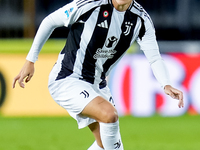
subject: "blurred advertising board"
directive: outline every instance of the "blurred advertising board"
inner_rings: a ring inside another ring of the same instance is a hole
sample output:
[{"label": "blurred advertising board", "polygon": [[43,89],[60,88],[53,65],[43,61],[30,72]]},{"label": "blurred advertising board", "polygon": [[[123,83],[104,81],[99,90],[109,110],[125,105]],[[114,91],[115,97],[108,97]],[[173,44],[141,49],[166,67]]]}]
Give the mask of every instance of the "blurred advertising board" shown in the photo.
[{"label": "blurred advertising board", "polygon": [[[35,72],[33,77],[29,83],[25,85],[25,88],[23,89],[19,87],[17,82],[15,89],[12,89],[13,78],[18,74],[22,67],[25,61],[26,55],[22,54],[0,54],[0,72],[3,80],[0,81],[1,87],[0,91],[3,91],[3,88],[6,88],[6,94],[0,93],[1,99],[0,111],[1,115],[6,116],[57,116],[68,115],[68,113],[53,100],[50,95],[48,89],[48,75],[57,59],[57,54],[40,54],[39,59],[35,64]],[[3,81],[5,81],[5,85],[2,86]],[[2,99],[2,95],[4,96]]]},{"label": "blurred advertising board", "polygon": [[[199,92],[200,86],[200,54],[196,55],[176,54],[168,54],[162,55],[170,74],[171,82],[173,86],[183,91],[184,95],[185,107],[180,109],[177,105],[178,101],[170,98],[169,96],[165,95],[163,90],[155,78],[151,70],[149,63],[143,54],[126,54],[112,71],[108,79],[108,83],[112,93],[118,112],[120,116],[127,115],[131,115],[139,117],[147,117],[156,114],[163,116],[179,116],[186,113],[193,114],[200,114],[200,96]],[[49,93],[47,85],[48,85],[48,76],[57,58],[57,54],[41,54],[35,65],[35,73],[31,81],[27,84],[26,84],[24,89],[20,88],[17,84],[15,89],[12,89],[13,78],[18,74],[25,61],[26,55],[20,54],[0,54],[0,113],[4,116],[36,116],[40,115],[49,116],[56,116],[69,115],[64,109],[54,102]]]},{"label": "blurred advertising board", "polygon": [[200,114],[200,54],[196,55],[188,55],[184,54],[172,53],[173,54],[162,55],[170,74],[171,83],[174,87],[179,89],[183,91],[184,95],[185,107],[180,109],[177,105],[178,105],[178,101],[170,98],[169,96],[165,95],[163,90],[155,78],[152,72],[149,64],[146,59],[144,55],[137,54],[133,55],[125,55],[119,63],[114,69],[109,77],[109,85],[117,108],[120,115],[131,115],[141,117],[145,117],[153,115],[157,113],[162,116],[178,116],[182,115],[186,113],[193,114]]}]

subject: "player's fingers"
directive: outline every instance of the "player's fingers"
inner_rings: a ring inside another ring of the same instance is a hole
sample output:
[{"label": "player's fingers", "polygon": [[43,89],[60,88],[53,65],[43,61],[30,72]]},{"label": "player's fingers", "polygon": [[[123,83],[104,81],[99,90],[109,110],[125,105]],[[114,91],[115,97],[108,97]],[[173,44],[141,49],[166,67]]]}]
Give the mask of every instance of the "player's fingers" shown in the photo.
[{"label": "player's fingers", "polygon": [[184,101],[183,100],[179,100],[178,108],[179,107],[180,108],[184,107]]},{"label": "player's fingers", "polygon": [[183,92],[179,91],[179,100],[182,100],[183,102]]},{"label": "player's fingers", "polygon": [[174,99],[175,99],[179,100],[178,105],[179,108],[184,107],[183,95],[182,91],[176,90],[178,89],[173,88],[170,86],[166,86],[165,89],[165,93]]},{"label": "player's fingers", "polygon": [[26,83],[30,81],[33,75],[34,74],[29,74],[25,81]]},{"label": "player's fingers", "polygon": [[12,87],[15,88],[16,81],[21,77],[18,75],[13,79]]},{"label": "player's fingers", "polygon": [[181,91],[176,91],[176,99],[180,100],[179,101],[178,106],[180,108],[184,107],[183,94]]},{"label": "player's fingers", "polygon": [[183,100],[183,93],[181,91],[177,90],[173,90],[172,93],[173,96],[171,96],[175,99],[179,100]]},{"label": "player's fingers", "polygon": [[24,88],[25,87],[24,82],[24,78],[27,76],[21,76],[18,80],[18,82],[20,86],[20,87]]},{"label": "player's fingers", "polygon": [[181,91],[177,90],[176,90],[171,93],[172,95],[173,96],[169,95],[173,98],[179,100],[178,107],[180,108],[184,107],[183,94]]},{"label": "player's fingers", "polygon": [[168,94],[168,95],[172,97],[173,99],[177,99],[177,95],[175,93],[171,92]]},{"label": "player's fingers", "polygon": [[184,93],[180,92],[179,97],[179,106],[178,104],[179,108],[184,107],[184,105],[183,94]]},{"label": "player's fingers", "polygon": [[180,98],[179,94],[177,93],[175,94],[174,95],[174,99],[175,99],[179,100]]}]

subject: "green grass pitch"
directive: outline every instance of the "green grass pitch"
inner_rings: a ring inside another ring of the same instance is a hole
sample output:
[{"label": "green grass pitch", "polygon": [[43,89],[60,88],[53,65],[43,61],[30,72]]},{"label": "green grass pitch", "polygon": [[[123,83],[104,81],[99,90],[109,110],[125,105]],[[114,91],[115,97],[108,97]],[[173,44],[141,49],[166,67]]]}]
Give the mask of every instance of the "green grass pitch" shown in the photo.
[{"label": "green grass pitch", "polygon": [[[88,128],[81,129],[77,129],[77,125],[75,121],[70,117],[35,117],[31,118],[21,117],[14,118],[6,117],[0,117],[0,150],[86,150],[92,144],[94,139],[92,134]],[[156,116],[145,118],[138,118],[130,116],[120,117],[120,124],[121,134],[125,150],[200,150],[200,130],[199,126],[200,120],[200,116],[191,116],[185,115],[180,117],[164,117]]]}]

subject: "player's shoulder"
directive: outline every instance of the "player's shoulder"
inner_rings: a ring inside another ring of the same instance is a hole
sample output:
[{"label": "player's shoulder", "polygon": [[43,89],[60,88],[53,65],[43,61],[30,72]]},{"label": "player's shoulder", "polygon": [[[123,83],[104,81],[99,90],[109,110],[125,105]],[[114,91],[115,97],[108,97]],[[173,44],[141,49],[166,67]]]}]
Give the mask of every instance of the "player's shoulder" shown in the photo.
[{"label": "player's shoulder", "polygon": [[84,7],[89,8],[93,6],[99,6],[105,3],[108,3],[108,0],[74,0],[74,1],[76,4],[77,8],[81,8]]},{"label": "player's shoulder", "polygon": [[130,7],[129,7],[131,12],[139,16],[144,19],[147,17],[149,17],[149,15],[141,5],[134,0]]},{"label": "player's shoulder", "polygon": [[109,0],[74,0],[61,7],[60,10],[61,13],[65,12],[65,14],[67,14],[68,19],[70,15],[73,16],[73,15],[78,16],[87,12],[93,8],[95,8],[100,6],[107,1]]}]

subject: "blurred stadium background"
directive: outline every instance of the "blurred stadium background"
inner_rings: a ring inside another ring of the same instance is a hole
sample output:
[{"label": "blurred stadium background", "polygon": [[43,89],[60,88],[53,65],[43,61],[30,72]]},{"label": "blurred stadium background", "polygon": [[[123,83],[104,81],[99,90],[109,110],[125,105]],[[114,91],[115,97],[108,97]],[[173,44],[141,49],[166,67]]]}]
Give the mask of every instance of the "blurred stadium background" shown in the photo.
[{"label": "blurred stadium background", "polygon": [[[120,117],[122,137],[124,142],[125,149],[130,150],[134,149],[141,150],[146,149],[153,150],[157,150],[161,149],[165,150],[198,150],[200,146],[200,131],[199,127],[200,119],[200,95],[199,93],[200,85],[200,0],[135,0],[141,4],[150,15],[155,25],[157,38],[161,53],[166,63],[169,70],[172,84],[184,92],[185,108],[178,110],[177,102],[164,95],[163,91],[153,76],[148,63],[136,43],[129,50],[126,55],[114,69],[108,79],[109,83]],[[85,149],[93,142],[93,138],[87,129],[78,130],[75,122],[68,116],[67,112],[56,104],[50,96],[47,87],[48,75],[57,58],[58,53],[63,47],[67,38],[68,28],[61,27],[56,29],[42,49],[39,59],[36,63],[36,69],[35,74],[31,82],[23,90],[18,86],[12,90],[12,84],[13,78],[17,75],[24,63],[27,54],[31,46],[35,34],[43,18],[55,10],[71,1],[68,0],[0,0],[0,150],[45,150],[70,149],[74,150]],[[79,135],[78,139],[75,135]]]}]

